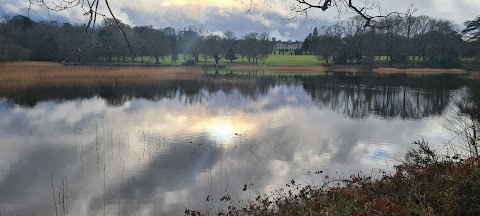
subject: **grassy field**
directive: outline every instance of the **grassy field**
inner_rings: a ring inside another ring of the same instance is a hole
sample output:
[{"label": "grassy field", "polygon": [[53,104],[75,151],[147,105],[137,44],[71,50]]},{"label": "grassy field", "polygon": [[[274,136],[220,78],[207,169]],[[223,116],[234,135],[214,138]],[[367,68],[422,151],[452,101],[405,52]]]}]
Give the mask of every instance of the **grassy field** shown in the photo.
[{"label": "grassy field", "polygon": [[[273,66],[303,66],[322,65],[327,63],[323,58],[317,59],[317,56],[313,55],[292,55],[288,53],[284,55],[279,54],[271,55],[266,59],[259,60],[258,65]],[[179,59],[176,63],[171,61],[171,56],[165,56],[160,59],[161,64],[176,65],[180,65],[184,62],[190,58],[187,57],[180,54]],[[247,58],[242,59],[240,55],[237,55],[237,60],[231,62],[227,60],[222,58],[219,63],[226,65],[248,65],[254,64],[248,62]],[[198,64],[203,65],[209,65],[214,64],[213,58],[209,58],[205,59],[203,55],[200,55]],[[380,62],[384,63],[388,60],[387,56],[375,56],[374,58],[375,62]],[[155,63],[155,57],[144,56],[144,62],[148,62],[150,65]],[[410,56],[410,61],[415,62],[418,60],[418,56]],[[136,57],[135,62],[140,63],[141,61],[141,57]],[[471,59],[465,59],[465,62],[469,62],[474,61]],[[330,63],[334,61],[330,58]]]},{"label": "grassy field", "polygon": [[[325,63],[323,60],[319,61],[315,55],[289,55],[291,54],[280,55],[271,55],[266,59],[259,60],[258,65],[273,66],[306,66],[321,65]],[[237,59],[235,61],[231,62],[223,58],[219,60],[219,64],[227,66],[234,65],[254,65],[254,63],[249,63],[247,58],[242,59],[240,55],[237,55]],[[190,58],[187,57],[180,54],[177,62],[171,62],[171,56],[165,56],[160,59],[160,64],[173,65],[180,65]],[[198,65],[211,65],[215,64],[214,59],[209,56],[206,60],[203,55],[200,55]],[[148,56],[143,56],[144,63],[155,64],[155,58]],[[141,57],[135,57],[135,63],[141,63]],[[132,63],[130,58],[127,58],[127,63]],[[112,61],[116,62],[116,58]]]},{"label": "grassy field", "polygon": [[324,61],[320,61],[313,55],[270,55],[269,58],[264,61],[263,60],[258,63],[263,65],[270,66],[306,66],[317,65],[321,65],[325,63]]},{"label": "grassy field", "polygon": [[[259,64],[249,63],[247,58],[241,58],[241,55],[237,55],[237,59],[231,62],[223,58],[219,61],[219,65],[230,66],[242,66],[247,65],[270,66],[318,66],[326,64],[326,61],[323,59],[319,59],[314,55],[291,55],[289,52],[284,55],[279,55],[278,53],[274,55],[270,55],[267,59],[262,59],[257,62]],[[165,65],[181,65],[187,60],[191,58],[189,56],[179,55],[177,62],[171,62],[171,56],[165,56],[160,59],[160,64]],[[209,57],[205,58],[205,57],[202,53],[199,57],[199,62],[197,62],[197,65],[214,65],[215,63],[213,58]],[[375,56],[373,60],[377,63],[387,63],[387,56]],[[148,56],[143,56],[144,63],[149,64],[155,64],[155,58]],[[136,57],[133,63],[130,58],[126,59],[129,64],[141,64],[141,57]],[[418,56],[409,56],[410,63],[418,62]],[[476,60],[472,58],[468,58],[466,59],[462,59],[462,62],[466,63],[470,63]],[[329,63],[334,62],[331,58]],[[112,60],[115,64],[116,59]]]}]

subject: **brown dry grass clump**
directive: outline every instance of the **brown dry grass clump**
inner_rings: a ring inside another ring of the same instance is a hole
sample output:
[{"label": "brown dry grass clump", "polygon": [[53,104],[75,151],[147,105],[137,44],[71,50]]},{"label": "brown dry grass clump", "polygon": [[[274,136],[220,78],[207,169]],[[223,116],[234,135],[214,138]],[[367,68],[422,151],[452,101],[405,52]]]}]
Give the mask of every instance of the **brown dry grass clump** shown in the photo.
[{"label": "brown dry grass clump", "polygon": [[134,67],[100,67],[78,66],[65,66],[56,63],[42,62],[17,62],[0,65],[0,91],[16,91],[29,89],[39,87],[84,87],[104,85],[139,84],[151,84],[159,81],[168,80],[182,80],[199,79],[202,75],[201,69],[197,67],[170,67],[156,68]]},{"label": "brown dry grass clump", "polygon": [[469,75],[468,78],[475,79],[480,79],[480,71],[473,71],[472,73],[471,71]]}]

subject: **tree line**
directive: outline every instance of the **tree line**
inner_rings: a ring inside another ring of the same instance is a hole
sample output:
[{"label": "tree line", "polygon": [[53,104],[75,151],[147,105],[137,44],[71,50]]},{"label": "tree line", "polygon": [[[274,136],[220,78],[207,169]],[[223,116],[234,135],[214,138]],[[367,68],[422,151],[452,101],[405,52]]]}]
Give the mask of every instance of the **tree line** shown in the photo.
[{"label": "tree line", "polygon": [[217,64],[222,57],[232,62],[239,57],[244,61],[255,63],[268,57],[272,51],[272,41],[267,33],[249,33],[240,38],[236,37],[232,31],[223,32],[221,36],[205,32],[201,27],[190,26],[180,30],[168,27],[162,29],[151,26],[130,26],[112,18],[104,19],[101,26],[94,28],[89,28],[85,25],[73,25],[69,23],[59,23],[52,21],[35,22],[27,17],[20,15],[0,20],[0,62],[26,60],[68,62],[130,62],[138,60],[146,64],[145,56],[155,58],[155,64],[160,64],[162,59],[169,58],[173,62],[182,61],[192,64],[212,57]]},{"label": "tree line", "polygon": [[[173,62],[181,61],[187,64],[191,64],[213,58],[217,64],[222,57],[231,62],[240,57],[244,61],[256,63],[260,60],[267,58],[272,52],[274,42],[266,32],[261,34],[253,32],[237,38],[232,31],[223,32],[221,36],[207,33],[200,27],[190,26],[180,30],[168,27],[162,29],[151,26],[130,26],[112,18],[103,19],[102,25],[92,28],[87,25],[75,25],[50,21],[35,22],[27,17],[19,15],[11,18],[0,19],[0,62],[27,60],[66,62],[127,62],[140,61],[147,64],[145,57],[153,58],[155,64],[160,64],[162,59],[168,58]],[[366,20],[359,16],[342,21],[333,25],[316,28],[305,39],[301,51],[317,55],[318,59],[324,60],[327,64],[364,63],[383,61],[394,63],[416,63],[428,67],[440,67],[449,68],[460,67],[461,58],[478,57],[480,45],[480,17],[465,23],[466,28],[460,32],[450,20],[432,18],[427,16],[392,16],[376,21],[369,27],[365,27]]]},{"label": "tree line", "polygon": [[377,27],[365,27],[365,19],[358,16],[344,21],[340,21],[333,25],[316,28],[305,39],[302,50],[313,54],[329,63],[341,64],[380,61],[405,63],[410,62],[418,62],[429,67],[443,67],[448,68],[459,67],[461,58],[475,57],[479,55],[480,42],[479,37],[480,16],[475,20],[465,22],[467,28],[462,32],[457,31],[452,21],[424,16],[391,16],[381,20],[373,25]]}]

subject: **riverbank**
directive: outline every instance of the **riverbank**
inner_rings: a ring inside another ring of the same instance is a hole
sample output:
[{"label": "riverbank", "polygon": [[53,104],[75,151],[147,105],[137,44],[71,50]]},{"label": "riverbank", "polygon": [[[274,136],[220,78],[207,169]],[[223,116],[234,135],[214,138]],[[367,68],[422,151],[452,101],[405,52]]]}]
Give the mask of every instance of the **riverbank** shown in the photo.
[{"label": "riverbank", "polygon": [[[325,174],[320,170],[311,175],[320,175],[325,179],[322,185],[307,185],[299,184],[293,180],[287,183],[285,188],[276,191],[269,195],[257,195],[255,199],[248,201],[246,205],[239,205],[240,202],[233,201],[227,194],[219,200],[226,203],[227,209],[219,211],[217,215],[360,215],[364,216],[375,215],[480,215],[480,157],[471,157],[467,159],[461,159],[457,156],[440,161],[432,158],[425,151],[417,155],[407,155],[406,162],[395,167],[395,174],[389,174],[380,171],[380,179],[360,174],[354,175],[347,179],[335,179]],[[209,213],[193,210],[186,210],[185,215],[208,215]]]},{"label": "riverbank", "polygon": [[[311,75],[326,72],[337,72],[360,73],[367,73],[369,72],[385,74],[397,73],[418,74],[466,74],[472,70],[460,69],[426,68],[415,67],[411,65],[407,66],[400,64],[390,65],[387,63],[363,64],[337,65],[330,65],[312,64],[308,62],[307,64],[297,64],[297,62],[293,62],[292,64],[282,65],[275,65],[277,64],[269,65],[261,64],[257,65],[245,63],[237,63],[233,64],[227,63],[221,64],[216,68],[237,71],[268,71],[272,73],[285,74],[296,74]],[[68,63],[64,66],[81,66],[104,67],[136,67],[159,68],[159,69],[166,68],[181,68],[186,66],[171,64],[151,64],[129,63],[90,63],[86,64],[72,63]],[[203,69],[213,69],[216,67],[212,64],[206,64],[203,62],[199,62],[197,66]],[[472,66],[467,68],[472,69]]]},{"label": "riverbank", "polygon": [[371,73],[390,74],[395,73],[418,74],[432,74],[430,75],[439,74],[451,74],[464,75],[469,73],[463,69],[447,69],[425,68],[402,68],[386,67],[382,65],[378,66],[366,65],[333,65],[331,66],[227,66],[226,69],[236,71],[258,71],[258,70],[274,72],[282,74],[312,74],[320,72],[337,72],[360,73]]},{"label": "riverbank", "polygon": [[103,67],[81,66],[65,66],[61,64],[48,62],[16,62],[14,63],[7,63],[0,66],[0,91],[28,89],[40,86],[45,87],[83,87],[105,85],[136,84],[149,84],[167,80],[187,80],[200,79],[203,75],[203,70],[199,67],[169,67],[159,68],[137,67]]},{"label": "riverbank", "polygon": [[[136,66],[125,67],[119,66],[100,67],[88,66],[65,66],[59,63],[43,62],[16,62],[0,64],[0,77],[1,89],[10,88],[29,88],[37,86],[67,86],[72,87],[79,86],[108,85],[125,83],[134,84],[142,84],[154,83],[163,80],[193,80],[202,78],[206,71],[214,71],[214,68],[203,66],[144,67]],[[222,69],[223,72],[267,71],[273,75],[277,74],[286,75],[312,75],[341,72],[354,73],[366,73],[390,74],[395,73],[418,74],[444,74],[467,75],[467,71],[460,69],[446,69],[390,68],[386,67],[374,68],[368,66],[362,65],[330,66],[260,66],[244,65],[242,66],[228,66]],[[478,78],[480,73],[471,72],[468,77],[474,78]]]}]

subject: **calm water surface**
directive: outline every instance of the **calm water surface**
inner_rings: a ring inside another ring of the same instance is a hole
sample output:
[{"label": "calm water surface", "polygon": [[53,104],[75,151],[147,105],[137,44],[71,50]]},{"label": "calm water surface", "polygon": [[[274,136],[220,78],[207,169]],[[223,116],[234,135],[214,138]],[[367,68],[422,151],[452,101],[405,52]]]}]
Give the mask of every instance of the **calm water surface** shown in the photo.
[{"label": "calm water surface", "polygon": [[[453,137],[444,126],[448,115],[452,114],[456,103],[463,100],[469,89],[459,78],[446,76],[358,75],[340,74],[335,76],[299,77],[242,76],[228,75],[220,76],[206,75],[202,80],[182,81],[167,81],[153,85],[131,86],[106,86],[83,88],[54,88],[40,87],[34,90],[4,94],[0,93],[0,210],[17,215],[182,215],[186,207],[214,212],[226,205],[218,201],[224,195],[229,195],[236,200],[254,198],[257,193],[265,194],[282,187],[292,179],[303,184],[315,184],[322,181],[322,176],[307,174],[320,170],[332,176],[341,178],[360,171],[375,176],[381,168],[390,172],[415,141],[423,137],[438,148]],[[242,190],[246,183],[249,190]],[[213,198],[206,202],[207,195]]]}]

